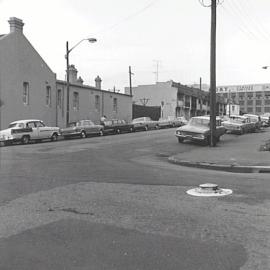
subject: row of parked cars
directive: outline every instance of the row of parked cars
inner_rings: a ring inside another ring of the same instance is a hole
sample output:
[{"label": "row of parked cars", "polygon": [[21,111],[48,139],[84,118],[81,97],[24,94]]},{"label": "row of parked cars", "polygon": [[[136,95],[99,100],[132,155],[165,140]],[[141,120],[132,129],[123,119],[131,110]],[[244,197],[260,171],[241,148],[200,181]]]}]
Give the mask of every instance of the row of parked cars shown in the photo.
[{"label": "row of parked cars", "polygon": [[60,135],[65,139],[76,137],[85,138],[91,135],[100,135],[100,136],[112,134],[118,134],[122,133],[153,129],[176,127],[182,126],[188,122],[182,117],[177,118],[173,117],[169,117],[168,119],[161,119],[158,121],[154,121],[147,117],[134,118],[131,123],[128,123],[124,120],[115,119],[102,121],[99,125],[90,120],[80,120],[69,124],[67,128],[52,127],[46,126],[43,121],[35,119],[31,119],[15,121],[9,124],[8,128],[0,131],[0,143],[6,145],[16,142],[27,144],[31,141],[36,141],[47,140],[56,141]]},{"label": "row of parked cars", "polygon": [[[258,131],[263,127],[270,127],[270,115],[259,116],[251,114],[245,114],[243,115],[232,115],[229,117],[216,117],[216,124],[215,141],[218,142],[223,134],[228,133],[233,133],[241,135],[245,133],[254,132]],[[206,144],[210,144],[210,116],[197,116],[190,119],[187,125],[178,128],[175,133],[179,143],[181,143],[185,140],[204,142]]]}]

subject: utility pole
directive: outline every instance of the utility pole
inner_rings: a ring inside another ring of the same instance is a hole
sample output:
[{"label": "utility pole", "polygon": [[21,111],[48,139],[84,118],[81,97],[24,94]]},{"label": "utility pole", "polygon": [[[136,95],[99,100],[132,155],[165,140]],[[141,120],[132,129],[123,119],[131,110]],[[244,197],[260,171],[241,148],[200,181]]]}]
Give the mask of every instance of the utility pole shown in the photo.
[{"label": "utility pole", "polygon": [[210,146],[215,148],[216,144],[216,92],[216,7],[217,3],[215,2],[218,0],[211,0],[211,36],[210,57]]},{"label": "utility pole", "polygon": [[66,110],[66,127],[68,127],[69,121],[69,109],[70,105],[69,107],[70,90],[69,73],[69,55],[70,51],[69,48],[69,44],[67,40],[66,43],[66,70],[67,92]]},{"label": "utility pole", "polygon": [[129,66],[129,84],[130,92],[130,96],[132,96],[132,75],[133,75],[135,74],[131,72],[131,66]]}]

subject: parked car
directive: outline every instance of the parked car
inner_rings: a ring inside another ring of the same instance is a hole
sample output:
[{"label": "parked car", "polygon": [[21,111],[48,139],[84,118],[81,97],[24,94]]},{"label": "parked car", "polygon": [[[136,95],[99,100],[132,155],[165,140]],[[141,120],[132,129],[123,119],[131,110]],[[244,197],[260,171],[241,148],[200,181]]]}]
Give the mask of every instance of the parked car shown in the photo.
[{"label": "parked car", "polygon": [[262,125],[260,116],[252,114],[245,114],[242,116],[248,117],[250,120],[250,122],[255,123],[256,130],[260,130],[260,129]]},{"label": "parked car", "polygon": [[266,115],[261,115],[260,118],[261,116],[262,127],[269,127],[270,125],[270,115],[264,114]]},{"label": "parked car", "polygon": [[161,118],[158,120],[158,124],[159,128],[168,128],[173,127],[173,125],[172,121],[171,121],[167,118]]},{"label": "parked car", "polygon": [[[208,116],[195,116],[197,117],[192,117],[187,124],[181,127],[177,128],[175,135],[178,139],[179,144],[185,140],[197,141],[207,143],[205,144],[210,144],[210,117]],[[221,125],[221,120],[218,116],[216,119],[216,133],[215,138],[217,142],[219,141],[221,136],[226,133],[225,132],[225,128]]]},{"label": "parked car", "polygon": [[222,124],[225,128],[227,133],[235,133],[241,135],[245,133],[252,132],[256,131],[255,130],[255,124],[251,122],[250,123],[250,119],[244,116],[243,116],[237,115],[239,116],[234,116],[230,118],[226,121],[222,122]]},{"label": "parked car", "polygon": [[133,132],[134,130],[134,125],[130,123],[128,123],[124,120],[118,119],[114,119],[110,120],[107,120],[103,121],[102,125],[104,126],[104,133],[107,134],[118,134],[128,132]]},{"label": "parked car", "polygon": [[31,140],[40,141],[38,140],[50,139],[51,141],[55,141],[58,139],[59,131],[60,131],[59,127],[52,127],[46,126],[43,122],[43,121],[35,119],[30,119],[28,120],[21,120],[15,121],[9,124],[8,128],[0,131],[0,142],[4,143],[5,145],[10,144],[16,142],[20,142],[24,144],[28,144]]},{"label": "parked car", "polygon": [[136,118],[132,120],[132,124],[134,125],[134,129],[135,131],[140,130],[157,129],[159,128],[158,121],[155,121],[153,120],[149,117],[139,117],[141,118]]},{"label": "parked car", "polygon": [[172,123],[172,126],[175,127],[179,127],[187,124],[188,122],[185,118],[184,116],[176,117],[170,117],[169,115],[169,119]]},{"label": "parked car", "polygon": [[104,128],[102,125],[98,125],[94,124],[91,120],[80,120],[78,121],[69,123],[68,127],[64,128],[63,127],[60,131],[61,134],[65,139],[74,137],[78,137],[85,138],[89,135],[101,135],[102,137]]}]

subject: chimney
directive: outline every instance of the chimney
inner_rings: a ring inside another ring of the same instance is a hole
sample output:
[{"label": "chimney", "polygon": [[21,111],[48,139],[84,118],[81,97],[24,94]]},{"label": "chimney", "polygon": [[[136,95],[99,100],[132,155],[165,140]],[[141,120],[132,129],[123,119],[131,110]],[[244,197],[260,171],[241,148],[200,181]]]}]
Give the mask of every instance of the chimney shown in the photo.
[{"label": "chimney", "polygon": [[98,75],[95,79],[95,86],[96,88],[101,90],[101,83],[102,81],[100,77]]},{"label": "chimney", "polygon": [[78,72],[74,65],[70,65],[69,70],[69,79],[70,83],[74,83],[75,85],[77,82],[77,74]]},{"label": "chimney", "polygon": [[24,24],[22,20],[18,18],[14,17],[10,17],[9,21],[8,21],[10,25],[10,33],[16,32],[19,33],[23,33],[23,28]]},{"label": "chimney", "polygon": [[84,82],[82,78],[79,76],[79,78],[77,80],[77,84],[83,85],[83,81]]}]

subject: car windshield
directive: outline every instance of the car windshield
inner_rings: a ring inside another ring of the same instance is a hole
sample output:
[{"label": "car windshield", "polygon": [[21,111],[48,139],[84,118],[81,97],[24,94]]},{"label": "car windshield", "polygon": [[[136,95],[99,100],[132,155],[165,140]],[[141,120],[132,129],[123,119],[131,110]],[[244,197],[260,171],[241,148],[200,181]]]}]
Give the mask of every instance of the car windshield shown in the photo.
[{"label": "car windshield", "polygon": [[241,123],[245,123],[245,119],[237,118],[233,119],[230,119],[230,122]]},{"label": "car windshield", "polygon": [[144,121],[144,118],[136,118],[138,119],[133,119],[132,123],[133,122],[134,123]]},{"label": "car windshield", "polygon": [[24,126],[24,124],[22,123],[12,123],[7,127],[12,128],[16,127],[19,128],[23,128]]},{"label": "car windshield", "polygon": [[191,118],[189,122],[189,125],[196,126],[204,126],[209,127],[209,121],[208,119],[198,118]]}]

